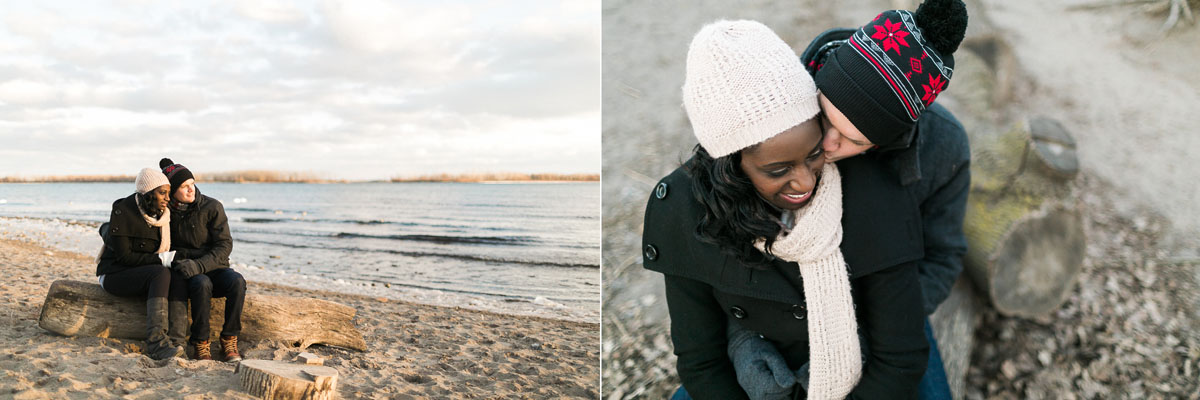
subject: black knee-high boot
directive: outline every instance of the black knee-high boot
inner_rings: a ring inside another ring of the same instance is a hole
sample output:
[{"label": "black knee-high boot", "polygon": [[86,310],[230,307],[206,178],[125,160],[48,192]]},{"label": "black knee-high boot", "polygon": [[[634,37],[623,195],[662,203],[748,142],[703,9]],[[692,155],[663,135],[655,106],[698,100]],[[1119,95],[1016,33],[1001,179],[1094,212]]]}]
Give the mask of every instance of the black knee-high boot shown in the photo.
[{"label": "black knee-high boot", "polygon": [[168,336],[172,346],[185,346],[187,343],[189,326],[188,311],[188,303],[185,299],[184,301],[168,301],[168,308],[169,312],[168,323]]},{"label": "black knee-high boot", "polygon": [[153,297],[147,299],[147,327],[146,354],[157,361],[174,357],[184,357],[186,353],[182,347],[172,346],[167,336],[168,318],[168,306],[166,297]]}]

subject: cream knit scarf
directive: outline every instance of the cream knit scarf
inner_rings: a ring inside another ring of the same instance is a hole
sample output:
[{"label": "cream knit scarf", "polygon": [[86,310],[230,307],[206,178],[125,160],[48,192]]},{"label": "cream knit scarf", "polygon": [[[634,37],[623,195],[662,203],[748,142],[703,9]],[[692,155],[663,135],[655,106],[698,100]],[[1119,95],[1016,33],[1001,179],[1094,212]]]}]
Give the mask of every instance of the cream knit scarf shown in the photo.
[{"label": "cream knit scarf", "polygon": [[[861,377],[862,361],[847,266],[839,248],[843,233],[841,224],[842,204],[841,177],[835,165],[826,162],[817,191],[809,204],[794,212],[794,224],[790,232],[781,235],[771,248],[771,253],[782,259],[798,263],[806,299],[810,353],[810,384],[808,390],[808,399],[844,399],[855,386]],[[761,238],[755,245],[762,251],[765,242]]]},{"label": "cream knit scarf", "polygon": [[[163,215],[156,219],[146,214],[143,209],[141,201],[141,195],[139,194],[134,196],[137,209],[146,223],[153,227],[159,227],[161,235],[160,246],[155,252],[156,254],[165,252],[169,250],[171,245],[170,236],[170,211],[169,206],[163,213]],[[106,246],[103,242],[95,259],[95,261],[98,265],[102,256]]]}]

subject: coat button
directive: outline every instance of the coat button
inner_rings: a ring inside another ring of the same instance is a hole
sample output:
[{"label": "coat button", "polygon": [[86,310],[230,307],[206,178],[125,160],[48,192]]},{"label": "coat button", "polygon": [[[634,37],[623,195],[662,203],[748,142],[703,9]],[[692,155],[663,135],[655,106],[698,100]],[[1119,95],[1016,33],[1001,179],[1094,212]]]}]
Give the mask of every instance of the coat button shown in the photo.
[{"label": "coat button", "polygon": [[655,190],[655,195],[657,199],[663,199],[667,196],[668,192],[668,185],[664,182],[660,182],[657,186]]},{"label": "coat button", "polygon": [[802,320],[806,318],[807,311],[805,305],[794,305],[792,308],[792,314],[794,318],[798,320]]},{"label": "coat button", "polygon": [[658,257],[658,251],[655,246],[650,244],[646,244],[644,248],[644,258],[650,261],[655,261]]},{"label": "coat button", "polygon": [[121,214],[121,210],[117,209],[119,210],[114,210],[114,214],[119,215]]},{"label": "coat button", "polygon": [[730,308],[731,315],[738,319],[744,319],[748,316],[745,310],[738,306],[734,306]]}]

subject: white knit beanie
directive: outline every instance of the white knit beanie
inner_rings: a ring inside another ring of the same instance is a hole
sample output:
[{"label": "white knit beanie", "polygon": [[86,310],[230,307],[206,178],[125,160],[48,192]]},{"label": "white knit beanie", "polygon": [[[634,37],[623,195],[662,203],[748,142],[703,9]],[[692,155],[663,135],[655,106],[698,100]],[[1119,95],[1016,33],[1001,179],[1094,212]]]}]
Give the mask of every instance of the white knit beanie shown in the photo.
[{"label": "white knit beanie", "polygon": [[713,158],[725,156],[766,140],[811,118],[819,112],[816,86],[793,50],[769,28],[759,22],[746,20],[732,21],[721,20],[705,26],[697,33],[689,47],[683,91],[683,102],[698,141]]},{"label": "white knit beanie", "polygon": [[144,168],[139,173],[135,180],[136,190],[138,194],[144,194],[157,188],[164,185],[170,185],[169,179],[159,170],[152,168]]}]

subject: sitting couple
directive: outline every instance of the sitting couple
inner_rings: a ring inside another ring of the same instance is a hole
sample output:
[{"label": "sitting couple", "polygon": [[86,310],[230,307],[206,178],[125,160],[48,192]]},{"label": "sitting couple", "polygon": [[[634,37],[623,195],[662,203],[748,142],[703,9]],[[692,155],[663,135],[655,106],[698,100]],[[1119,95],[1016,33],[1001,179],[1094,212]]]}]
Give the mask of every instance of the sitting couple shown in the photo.
[{"label": "sitting couple", "polygon": [[719,21],[703,27],[690,44],[682,99],[698,144],[691,159],[659,182],[647,203],[643,239],[644,267],[663,273],[678,373],[683,385],[673,398],[722,399],[754,398],[867,399],[950,398],[949,388],[927,317],[946,298],[961,269],[967,243],[962,228],[969,185],[969,150],[964,130],[952,115],[933,101],[952,76],[953,54],[964,36],[967,16],[963,2],[929,0],[916,11],[888,10],[858,29],[830,29],[815,39],[800,57],[765,25],[750,21]]},{"label": "sitting couple", "polygon": [[[147,325],[146,353],[155,360],[187,356],[182,344],[186,341],[194,348],[193,359],[211,360],[209,319],[212,297],[225,297],[224,325],[220,334],[220,350],[225,361],[241,361],[237,346],[237,337],[241,330],[241,316],[245,292],[245,281],[239,273],[230,268],[229,258],[232,248],[232,238],[223,206],[219,201],[199,193],[192,173],[185,167],[165,158],[160,161],[160,169],[144,168],[135,179],[136,193],[113,202],[109,222],[100,228],[104,243],[97,260],[97,274],[104,290],[118,297],[146,297]],[[191,334],[188,342],[188,299],[191,303]]]}]

